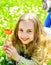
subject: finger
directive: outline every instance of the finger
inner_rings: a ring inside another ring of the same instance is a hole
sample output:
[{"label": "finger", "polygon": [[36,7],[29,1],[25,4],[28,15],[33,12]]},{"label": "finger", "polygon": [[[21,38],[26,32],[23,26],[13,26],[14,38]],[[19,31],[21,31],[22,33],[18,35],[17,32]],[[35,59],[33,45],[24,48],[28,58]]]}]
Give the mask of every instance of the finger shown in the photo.
[{"label": "finger", "polygon": [[12,53],[14,52],[14,47],[11,46],[6,49]]},{"label": "finger", "polygon": [[8,42],[3,45],[5,46],[12,46],[12,42]]},{"label": "finger", "polygon": [[4,47],[8,47],[9,45],[10,44],[6,43],[5,42]]},{"label": "finger", "polygon": [[8,47],[3,47],[4,52],[7,48]]},{"label": "finger", "polygon": [[6,53],[6,56],[10,58],[11,58],[11,55]]},{"label": "finger", "polygon": [[11,52],[12,52],[12,48],[10,47],[8,47],[7,50]]},{"label": "finger", "polygon": [[6,54],[12,55],[11,54],[11,52],[7,50],[6,49]]},{"label": "finger", "polygon": [[13,46],[9,46],[9,48],[13,50],[15,48]]}]

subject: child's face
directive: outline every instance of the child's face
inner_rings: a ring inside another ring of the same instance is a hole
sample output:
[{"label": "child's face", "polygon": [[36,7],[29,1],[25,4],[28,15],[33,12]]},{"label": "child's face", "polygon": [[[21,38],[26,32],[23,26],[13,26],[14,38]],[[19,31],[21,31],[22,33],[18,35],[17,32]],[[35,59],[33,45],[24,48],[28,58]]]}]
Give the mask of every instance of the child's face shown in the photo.
[{"label": "child's face", "polygon": [[29,21],[22,21],[19,23],[18,32],[18,36],[21,41],[23,44],[27,44],[32,41],[34,40],[34,27],[33,22]]}]

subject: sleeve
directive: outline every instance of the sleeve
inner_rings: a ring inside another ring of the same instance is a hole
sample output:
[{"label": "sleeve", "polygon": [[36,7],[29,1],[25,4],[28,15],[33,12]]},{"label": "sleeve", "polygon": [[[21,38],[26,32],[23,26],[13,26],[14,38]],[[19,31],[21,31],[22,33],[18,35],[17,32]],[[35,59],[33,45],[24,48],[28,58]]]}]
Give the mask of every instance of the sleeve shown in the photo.
[{"label": "sleeve", "polygon": [[21,58],[18,64],[17,62],[16,65],[40,65],[38,61],[35,59],[29,60],[21,56]]},{"label": "sleeve", "polygon": [[51,13],[49,13],[46,18],[44,23],[44,27],[50,27],[51,25]]}]

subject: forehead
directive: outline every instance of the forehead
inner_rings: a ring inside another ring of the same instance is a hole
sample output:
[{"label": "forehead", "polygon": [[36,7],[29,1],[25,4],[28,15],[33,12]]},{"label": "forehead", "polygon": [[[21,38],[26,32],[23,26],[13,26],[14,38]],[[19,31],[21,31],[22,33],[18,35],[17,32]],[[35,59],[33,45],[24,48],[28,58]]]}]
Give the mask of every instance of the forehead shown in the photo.
[{"label": "forehead", "polygon": [[20,21],[19,26],[19,28],[25,28],[28,29],[26,28],[33,29],[34,27],[34,25],[32,21]]}]

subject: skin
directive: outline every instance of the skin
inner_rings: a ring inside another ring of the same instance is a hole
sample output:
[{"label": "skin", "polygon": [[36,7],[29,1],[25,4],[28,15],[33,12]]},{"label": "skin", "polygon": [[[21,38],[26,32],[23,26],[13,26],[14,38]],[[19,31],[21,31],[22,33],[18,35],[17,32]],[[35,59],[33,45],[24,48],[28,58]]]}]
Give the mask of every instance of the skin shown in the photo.
[{"label": "skin", "polygon": [[[18,36],[22,43],[25,44],[30,44],[28,43],[34,40],[34,27],[33,22],[27,21],[21,21],[18,28],[19,28],[18,31]],[[7,56],[18,62],[19,62],[20,58],[21,58],[16,49],[15,50],[15,46],[14,48],[11,44],[10,46],[8,46],[6,50],[3,51],[5,51]],[[8,40],[5,44],[5,47],[8,43],[9,45],[9,41]],[[12,43],[12,42],[11,41],[11,43]],[[14,52],[14,53],[13,54],[13,52]]]},{"label": "skin", "polygon": [[27,21],[23,22],[25,21],[21,21],[19,25],[18,34],[19,39],[20,39],[23,44],[27,44],[32,41],[34,40],[34,29],[33,22]]}]

